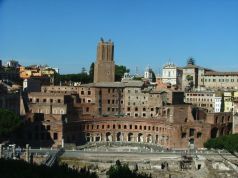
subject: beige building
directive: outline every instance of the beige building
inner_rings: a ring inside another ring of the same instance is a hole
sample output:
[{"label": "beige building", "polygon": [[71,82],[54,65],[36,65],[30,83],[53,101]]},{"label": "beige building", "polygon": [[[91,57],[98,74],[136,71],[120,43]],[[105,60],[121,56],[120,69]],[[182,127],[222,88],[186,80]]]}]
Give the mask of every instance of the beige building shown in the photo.
[{"label": "beige building", "polygon": [[[204,108],[205,109],[209,112],[219,112],[221,111],[222,103],[221,105],[222,99],[222,94],[221,92],[209,91],[192,91],[190,92],[185,92],[184,102],[186,103],[190,103],[198,107]],[[226,110],[225,112],[227,112]]]},{"label": "beige building", "polygon": [[183,100],[187,103],[190,103],[198,107],[200,107],[204,108],[208,110],[208,112],[214,112],[214,101],[215,93],[213,92],[186,92],[185,95],[185,100]]},{"label": "beige building", "polygon": [[220,89],[238,89],[238,72],[222,72],[208,71],[203,74],[205,75],[202,75],[200,81],[203,83],[201,84],[207,88]]}]

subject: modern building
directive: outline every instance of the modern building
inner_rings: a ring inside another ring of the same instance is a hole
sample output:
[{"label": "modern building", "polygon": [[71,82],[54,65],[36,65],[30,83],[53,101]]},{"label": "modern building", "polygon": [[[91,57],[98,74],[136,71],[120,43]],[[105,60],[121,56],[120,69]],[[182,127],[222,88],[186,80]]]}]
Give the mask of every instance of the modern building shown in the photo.
[{"label": "modern building", "polygon": [[7,60],[6,67],[15,68],[16,68],[20,66],[18,61],[14,60],[9,60],[8,62]]},{"label": "modern building", "polygon": [[222,99],[222,95],[219,93],[215,94],[215,96],[214,101],[215,99],[214,108],[215,108],[214,112],[217,113],[221,112],[225,109],[223,107],[222,109],[223,100]]}]

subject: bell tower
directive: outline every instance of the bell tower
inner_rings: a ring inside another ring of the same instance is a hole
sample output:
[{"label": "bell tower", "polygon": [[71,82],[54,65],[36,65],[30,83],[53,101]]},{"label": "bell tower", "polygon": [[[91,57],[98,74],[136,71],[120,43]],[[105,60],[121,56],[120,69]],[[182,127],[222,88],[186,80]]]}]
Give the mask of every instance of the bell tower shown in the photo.
[{"label": "bell tower", "polygon": [[115,78],[115,73],[114,54],[114,43],[110,40],[106,42],[101,38],[100,42],[98,43],[97,50],[97,57],[96,62],[94,68],[94,83],[103,82],[114,82]]}]

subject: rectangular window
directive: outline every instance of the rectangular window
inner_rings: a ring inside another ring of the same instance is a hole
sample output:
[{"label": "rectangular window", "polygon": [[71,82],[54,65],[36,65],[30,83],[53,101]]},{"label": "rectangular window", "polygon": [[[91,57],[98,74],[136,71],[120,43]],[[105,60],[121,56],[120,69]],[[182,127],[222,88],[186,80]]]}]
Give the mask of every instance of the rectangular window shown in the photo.
[{"label": "rectangular window", "polygon": [[46,125],[48,126],[46,127],[49,132],[50,129],[50,125]]},{"label": "rectangular window", "polygon": [[58,133],[54,133],[53,136],[54,140],[57,140],[58,138]]},{"label": "rectangular window", "polygon": [[191,128],[190,128],[189,132],[189,136],[194,136],[195,129]]},{"label": "rectangular window", "polygon": [[182,131],[181,138],[186,138],[186,134],[187,133],[183,132]]}]

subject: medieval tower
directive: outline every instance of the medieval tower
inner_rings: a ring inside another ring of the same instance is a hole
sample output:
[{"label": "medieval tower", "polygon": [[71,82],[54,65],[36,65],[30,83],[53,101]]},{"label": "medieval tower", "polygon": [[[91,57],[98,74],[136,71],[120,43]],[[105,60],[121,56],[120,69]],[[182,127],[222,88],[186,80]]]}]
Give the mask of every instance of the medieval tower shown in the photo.
[{"label": "medieval tower", "polygon": [[97,57],[96,62],[94,68],[94,83],[101,82],[114,82],[115,78],[115,73],[114,54],[114,46],[113,41],[112,43],[110,39],[108,42],[104,42],[104,41],[102,38],[101,40],[98,44],[97,49]]}]

